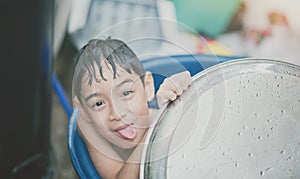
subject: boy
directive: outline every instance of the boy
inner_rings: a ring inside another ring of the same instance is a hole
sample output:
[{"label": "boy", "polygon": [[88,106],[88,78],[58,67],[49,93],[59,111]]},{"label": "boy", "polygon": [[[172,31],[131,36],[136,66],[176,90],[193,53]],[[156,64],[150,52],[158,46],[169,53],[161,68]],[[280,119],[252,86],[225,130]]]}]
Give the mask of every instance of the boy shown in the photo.
[{"label": "boy", "polygon": [[[156,114],[156,109],[148,109],[148,102],[154,98],[154,84],[151,72],[145,72],[139,60],[132,50],[122,41],[113,39],[99,40],[96,39],[91,41],[81,49],[75,67],[73,81],[73,102],[75,106],[80,112],[78,119],[78,129],[86,145],[94,165],[96,169],[102,178],[138,178],[139,174],[139,165],[144,141],[149,127]],[[162,106],[165,102],[174,100],[191,84],[191,77],[188,71],[176,74],[165,80],[157,92],[158,106]]]}]

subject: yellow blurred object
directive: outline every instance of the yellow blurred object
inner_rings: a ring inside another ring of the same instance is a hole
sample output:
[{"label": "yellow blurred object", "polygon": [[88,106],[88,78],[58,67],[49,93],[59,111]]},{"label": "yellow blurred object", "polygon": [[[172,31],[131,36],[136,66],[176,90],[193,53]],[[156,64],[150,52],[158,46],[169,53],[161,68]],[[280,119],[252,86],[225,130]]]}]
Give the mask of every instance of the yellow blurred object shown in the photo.
[{"label": "yellow blurred object", "polygon": [[288,26],[288,21],[285,15],[279,12],[277,12],[273,11],[275,12],[270,12],[268,17],[269,17],[270,24],[274,25],[275,24],[281,24],[287,26]]},{"label": "yellow blurred object", "polygon": [[231,51],[226,47],[217,41],[216,40],[206,39],[202,39],[198,38],[200,39],[198,44],[197,47],[198,53],[208,54],[212,54],[225,56],[229,56],[233,55]]}]

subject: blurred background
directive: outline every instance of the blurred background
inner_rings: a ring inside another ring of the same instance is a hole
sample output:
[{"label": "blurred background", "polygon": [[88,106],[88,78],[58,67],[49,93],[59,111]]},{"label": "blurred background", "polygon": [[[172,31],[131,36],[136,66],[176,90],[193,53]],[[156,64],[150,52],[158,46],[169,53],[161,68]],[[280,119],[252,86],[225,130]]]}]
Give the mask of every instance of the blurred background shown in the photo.
[{"label": "blurred background", "polygon": [[57,0],[43,0],[13,1],[3,0],[1,7],[1,21],[3,25],[1,32],[2,40],[1,49],[3,56],[1,62],[1,96],[2,102],[1,113],[5,115],[1,119],[0,165],[1,173],[1,178],[78,178],[70,159],[67,147],[67,126],[70,113],[59,99],[58,93],[53,87],[52,75],[57,75],[58,83],[62,86],[68,100],[66,105],[71,105],[71,94],[73,66],[73,59],[80,48],[92,38],[105,38],[109,36],[127,41],[142,60],[156,56],[163,56],[192,53],[232,56],[241,56],[273,58],[300,65],[300,21],[298,20],[300,3],[296,0],[183,0]]}]

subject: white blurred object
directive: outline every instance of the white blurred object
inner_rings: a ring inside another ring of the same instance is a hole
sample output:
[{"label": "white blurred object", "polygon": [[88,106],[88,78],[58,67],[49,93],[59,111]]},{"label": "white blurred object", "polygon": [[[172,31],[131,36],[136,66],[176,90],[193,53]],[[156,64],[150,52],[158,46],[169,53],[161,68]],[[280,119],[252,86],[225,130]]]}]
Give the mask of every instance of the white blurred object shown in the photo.
[{"label": "white blurred object", "polygon": [[285,27],[281,26],[276,26],[272,28],[272,36],[266,38],[257,46],[250,42],[246,43],[246,47],[250,49],[250,54],[254,55],[255,56],[267,56],[273,58],[280,58],[281,60],[300,65],[300,39],[291,34],[290,30]]},{"label": "white blurred object", "polygon": [[71,8],[70,16],[68,26],[68,32],[71,33],[72,33],[79,29],[83,28],[86,24],[89,8],[90,8],[91,0],[73,0]]},{"label": "white blurred object", "polygon": [[120,39],[128,44],[137,54],[141,60],[156,56],[161,56],[177,54],[195,53],[197,49],[196,47],[197,43],[193,37],[183,34],[178,31],[178,24],[176,20],[175,10],[172,2],[164,0],[125,0],[121,1],[115,0],[74,0],[71,11],[68,27],[68,32],[71,36],[75,46],[79,49],[91,39],[94,38],[106,38],[108,37]]},{"label": "white blurred object", "polygon": [[239,55],[273,58],[279,59],[293,64],[300,65],[300,23],[299,19],[300,13],[299,9],[300,5],[300,1],[294,0],[288,0],[284,1],[278,0],[245,0],[246,8],[243,17],[243,32],[234,32],[220,36],[218,40],[232,50],[234,54]]},{"label": "white blurred object", "polygon": [[68,21],[70,10],[71,12],[71,6],[73,2],[72,0],[66,0],[68,1],[62,0],[55,0],[55,6],[54,29],[53,48],[53,52],[54,56],[57,56],[58,53],[65,36]]},{"label": "white blurred object", "polygon": [[300,1],[296,0],[284,0],[286,1],[278,0],[246,0],[244,1],[246,4],[247,8],[244,17],[244,26],[247,28],[260,28],[260,29],[268,27],[269,23],[269,21],[268,16],[270,12],[277,12],[281,13],[285,15],[288,21],[291,32],[296,34],[296,36],[300,36],[300,23],[299,19],[300,13],[299,9],[300,5]]}]

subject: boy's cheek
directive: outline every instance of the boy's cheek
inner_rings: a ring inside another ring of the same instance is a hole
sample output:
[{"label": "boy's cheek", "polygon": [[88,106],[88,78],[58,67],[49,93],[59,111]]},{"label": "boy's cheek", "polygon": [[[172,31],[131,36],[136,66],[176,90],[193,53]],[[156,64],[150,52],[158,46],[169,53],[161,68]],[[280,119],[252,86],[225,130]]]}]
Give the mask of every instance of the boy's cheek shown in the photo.
[{"label": "boy's cheek", "polygon": [[148,114],[148,106],[147,101],[139,99],[137,100],[131,100],[128,104],[129,107],[133,114],[137,117],[146,117]]}]

